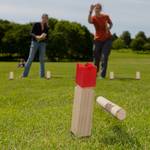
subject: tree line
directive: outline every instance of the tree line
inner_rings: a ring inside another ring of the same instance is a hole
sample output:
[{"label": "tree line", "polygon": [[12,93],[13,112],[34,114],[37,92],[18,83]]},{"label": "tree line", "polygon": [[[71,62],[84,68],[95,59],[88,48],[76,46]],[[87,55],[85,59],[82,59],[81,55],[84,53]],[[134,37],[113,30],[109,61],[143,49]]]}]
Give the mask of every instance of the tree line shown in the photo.
[{"label": "tree line", "polygon": [[136,38],[131,38],[131,35],[129,31],[125,31],[118,37],[115,33],[113,36],[113,46],[112,44],[113,49],[117,49],[115,50],[122,49],[129,49],[129,48],[133,50],[134,51],[150,51],[150,37],[147,37],[143,31],[138,32],[135,37]]},{"label": "tree line", "polygon": [[[82,26],[81,24],[75,22],[71,22],[63,20],[60,21],[54,18],[50,18],[49,21],[50,30],[49,31],[49,37],[47,47],[46,55],[48,59],[49,60],[54,61],[58,61],[63,59],[84,60],[91,59],[93,43],[92,42],[93,36],[89,31],[86,26]],[[3,20],[0,20],[0,55],[3,56],[7,56],[12,57],[12,56],[20,58],[24,58],[26,59],[28,57],[31,39],[30,34],[32,27],[33,23],[23,24],[19,24]],[[37,57],[38,59],[38,54]]]},{"label": "tree line", "polygon": [[[63,59],[76,60],[90,60],[92,59],[93,47],[93,36],[87,28],[87,27],[75,22],[71,22],[63,20],[58,20],[54,18],[50,18],[49,21],[50,30],[49,31],[49,36],[46,55],[48,60],[54,61],[65,60]],[[1,57],[24,58],[26,59],[28,57],[31,39],[30,34],[32,27],[33,23],[23,24],[19,24],[5,20],[0,20],[0,55]],[[150,38],[146,37],[145,33],[141,31],[136,35],[134,39],[131,38],[131,34],[127,31],[124,31],[121,36],[117,36],[116,34],[113,34],[113,49],[117,49],[130,48],[134,50],[138,50],[142,51],[146,50],[150,50]],[[37,57],[38,59],[38,54]]]}]

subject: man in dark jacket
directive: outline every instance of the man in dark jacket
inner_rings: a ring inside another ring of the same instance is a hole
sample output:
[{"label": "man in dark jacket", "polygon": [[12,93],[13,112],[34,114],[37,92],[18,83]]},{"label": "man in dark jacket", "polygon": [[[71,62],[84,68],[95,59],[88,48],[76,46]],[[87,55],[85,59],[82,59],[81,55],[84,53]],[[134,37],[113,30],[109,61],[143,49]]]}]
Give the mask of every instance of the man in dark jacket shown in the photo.
[{"label": "man in dark jacket", "polygon": [[25,65],[25,69],[22,76],[23,78],[28,76],[32,62],[34,59],[36,53],[39,49],[39,53],[40,69],[40,76],[41,78],[45,77],[45,70],[44,59],[46,50],[46,46],[48,38],[48,32],[49,28],[48,25],[48,16],[47,14],[43,14],[42,17],[41,22],[38,22],[34,24],[32,30],[31,34],[32,38],[30,50],[30,53],[26,64]]}]

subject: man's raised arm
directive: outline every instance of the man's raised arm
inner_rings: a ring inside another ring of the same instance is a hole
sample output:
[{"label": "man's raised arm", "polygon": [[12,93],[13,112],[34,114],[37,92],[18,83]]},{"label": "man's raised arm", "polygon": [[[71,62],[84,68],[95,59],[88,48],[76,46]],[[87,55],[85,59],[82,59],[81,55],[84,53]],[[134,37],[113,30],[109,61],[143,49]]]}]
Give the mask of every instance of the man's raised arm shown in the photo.
[{"label": "man's raised arm", "polygon": [[92,14],[95,7],[95,5],[91,5],[88,18],[88,22],[91,24],[93,23],[92,20]]}]

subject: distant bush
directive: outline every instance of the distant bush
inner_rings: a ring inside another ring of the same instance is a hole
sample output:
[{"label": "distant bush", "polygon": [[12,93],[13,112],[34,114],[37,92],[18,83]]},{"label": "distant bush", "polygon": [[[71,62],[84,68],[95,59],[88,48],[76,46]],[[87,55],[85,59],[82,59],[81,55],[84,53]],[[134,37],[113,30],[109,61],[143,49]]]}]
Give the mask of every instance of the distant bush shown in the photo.
[{"label": "distant bush", "polygon": [[139,50],[137,51],[143,50],[143,47],[145,43],[145,40],[141,37],[139,37],[133,40],[132,41],[130,45],[130,47],[134,50]]},{"label": "distant bush", "polygon": [[120,38],[116,39],[113,43],[112,47],[114,48],[112,49],[118,49],[116,50],[121,49],[122,49],[126,47],[124,40],[123,40]]},{"label": "distant bush", "polygon": [[[53,60],[54,61],[67,59],[72,60],[77,60],[88,61],[92,60],[93,52],[93,34],[89,31],[87,27],[82,25],[79,23],[62,20],[58,20],[54,18],[49,18],[49,24],[50,28],[49,33],[49,37],[47,47],[46,55],[49,60]],[[0,20],[0,53],[2,57],[5,56],[9,56],[10,59],[14,57],[19,58],[23,58],[27,59],[29,54],[30,45],[31,39],[30,34],[32,27],[32,23],[24,24],[19,24],[7,21],[8,20]],[[138,32],[134,39],[131,39],[131,35],[129,31],[125,31],[120,35],[122,36],[118,36],[115,32],[112,36],[113,43],[112,47],[117,50],[122,49],[132,48],[132,49],[137,51],[144,50],[150,50],[150,37],[146,37],[146,34],[142,31]],[[38,55],[35,57],[38,58]]]},{"label": "distant bush", "polygon": [[50,45],[49,43],[48,46],[48,51],[46,51],[47,56],[49,60],[56,61],[59,59],[57,58],[62,58],[66,55],[68,47],[67,46],[67,41],[64,36],[63,33],[59,32],[54,32],[56,33],[51,34],[51,36],[49,40]]},{"label": "distant bush", "polygon": [[147,38],[144,32],[142,31],[140,31],[140,33],[139,31],[135,37],[135,39],[141,38],[145,41],[147,41]]},{"label": "distant bush", "polygon": [[[83,26],[79,23],[61,20],[58,20],[54,18],[50,18],[49,21],[50,30],[49,31],[49,41],[47,47],[47,52],[46,52],[48,60],[53,60],[57,59],[58,60],[63,58],[68,59],[74,58],[75,59],[82,59],[91,60],[92,54],[93,41],[93,37],[89,30],[88,31],[87,27]],[[24,25],[10,22],[8,21],[0,20],[0,53],[3,54],[7,54],[12,55],[17,54],[19,58],[20,57],[27,58],[29,53],[30,43],[31,39],[30,34],[32,26],[32,24],[30,23]]]},{"label": "distant bush", "polygon": [[126,48],[129,48],[131,41],[131,35],[129,31],[124,31],[120,37],[125,43]]},{"label": "distant bush", "polygon": [[150,43],[145,43],[143,47],[143,50],[150,50]]}]

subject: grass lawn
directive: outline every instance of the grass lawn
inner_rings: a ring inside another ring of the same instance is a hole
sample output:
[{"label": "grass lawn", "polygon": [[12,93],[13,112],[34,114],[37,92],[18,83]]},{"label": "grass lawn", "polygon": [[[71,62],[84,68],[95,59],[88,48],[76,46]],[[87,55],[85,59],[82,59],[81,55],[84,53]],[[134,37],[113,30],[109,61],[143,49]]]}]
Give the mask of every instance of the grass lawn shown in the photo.
[{"label": "grass lawn", "polygon": [[[150,149],[150,55],[140,54],[136,54],[131,52],[125,53],[113,52],[110,59],[108,71],[114,71],[118,79],[111,81],[109,79],[97,81],[97,86],[95,90],[96,94],[95,98],[100,95],[112,100],[114,102],[123,107],[127,112],[127,117],[125,121],[121,122],[117,120],[105,111],[95,103],[94,106],[93,121],[92,136],[88,138],[75,138],[70,132],[72,110],[74,89],[75,85],[74,80],[76,63],[47,63],[46,66],[47,70],[50,70],[55,77],[48,81],[43,79],[40,79],[38,75],[39,64],[34,62],[29,78],[24,80],[18,79],[23,69],[16,69],[17,63],[9,63],[1,62],[0,65],[0,150],[62,150],[60,149],[69,150],[135,150],[139,149],[148,150]],[[8,74],[10,71],[14,71],[16,80],[11,81],[8,80]],[[142,75],[142,80],[138,81],[134,80],[136,71],[140,71]]]}]

